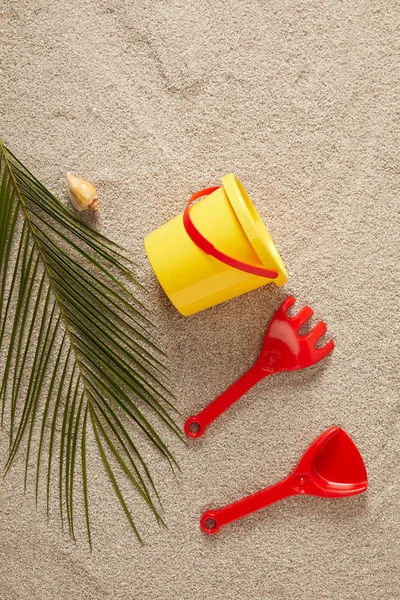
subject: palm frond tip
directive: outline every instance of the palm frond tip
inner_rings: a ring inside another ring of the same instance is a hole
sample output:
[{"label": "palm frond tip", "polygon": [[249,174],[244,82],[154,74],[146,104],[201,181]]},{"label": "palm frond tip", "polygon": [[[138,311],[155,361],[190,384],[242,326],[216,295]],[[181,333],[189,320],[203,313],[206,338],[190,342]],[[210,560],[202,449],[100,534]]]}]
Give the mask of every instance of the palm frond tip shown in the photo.
[{"label": "palm frond tip", "polygon": [[[95,443],[116,495],[135,534],[140,537],[121,488],[120,478],[124,476],[162,524],[157,491],[140,449],[141,440],[147,440],[173,467],[177,463],[157,429],[160,424],[180,437],[180,432],[172,416],[171,396],[160,378],[163,373],[163,357],[148,330],[149,320],[142,304],[126,286],[123,279],[134,281],[121,248],[82,221],[45,188],[0,141],[0,353],[6,357],[0,368],[0,417],[9,430],[9,452],[4,473],[10,469],[18,452],[25,452],[25,487],[34,462],[37,503],[41,484],[45,488],[46,506],[49,513],[52,484],[57,484],[61,521],[75,538],[74,528],[76,473],[80,464],[81,493],[89,541],[91,545],[89,510],[87,451],[88,443],[87,429],[91,427]],[[135,440],[131,432],[136,429]]]}]

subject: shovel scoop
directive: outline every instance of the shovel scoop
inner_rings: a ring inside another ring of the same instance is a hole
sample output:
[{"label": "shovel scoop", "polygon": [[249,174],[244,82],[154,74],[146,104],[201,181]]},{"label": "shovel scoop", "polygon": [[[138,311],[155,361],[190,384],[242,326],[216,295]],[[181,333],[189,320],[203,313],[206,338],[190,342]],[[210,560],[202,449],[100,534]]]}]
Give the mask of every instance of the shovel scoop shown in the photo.
[{"label": "shovel scoop", "polygon": [[184,427],[186,433],[189,437],[196,438],[204,434],[207,427],[212,422],[263,378],[279,372],[303,369],[317,363],[329,354],[334,349],[334,343],[331,339],[321,349],[314,346],[327,329],[325,323],[321,320],[307,335],[300,335],[298,331],[313,314],[313,310],[307,306],[303,307],[293,318],[287,314],[288,309],[295,303],[295,297],[288,297],[283,302],[273,317],[266,333],[261,352],[257,361],[244,375],[199,413],[188,418]]},{"label": "shovel scoop", "polygon": [[216,534],[220,528],[230,523],[287,497],[302,494],[331,498],[339,498],[359,494],[367,490],[367,472],[362,458],[355,444],[343,429],[333,426],[327,430],[312,443],[303,455],[295,469],[283,480],[256,493],[217,510],[208,510],[202,516],[200,522],[201,529],[207,534]]}]

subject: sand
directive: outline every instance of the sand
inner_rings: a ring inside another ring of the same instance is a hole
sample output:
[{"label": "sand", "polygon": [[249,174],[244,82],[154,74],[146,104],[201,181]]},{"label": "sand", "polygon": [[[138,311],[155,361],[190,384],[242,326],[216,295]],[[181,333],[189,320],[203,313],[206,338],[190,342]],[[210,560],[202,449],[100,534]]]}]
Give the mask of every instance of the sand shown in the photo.
[{"label": "sand", "polygon": [[[67,203],[65,172],[71,169],[97,184],[103,211],[96,223],[101,231],[125,245],[138,264],[137,274],[150,291],[148,302],[158,327],[158,341],[168,354],[177,406],[184,416],[199,410],[248,368],[257,355],[266,325],[286,293],[297,296],[298,306],[308,302],[328,325],[337,347],[331,358],[309,370],[265,379],[222,418],[203,440],[184,446],[170,440],[183,471],[175,478],[162,461],[154,460],[153,469],[162,494],[168,530],[159,529],[133,494],[132,510],[144,533],[145,546],[140,547],[128,526],[93,450],[89,459],[94,548],[91,555],[82,535],[75,545],[61,532],[55,507],[47,523],[43,501],[36,512],[33,485],[24,497],[22,459],[0,486],[0,600],[358,600],[397,600],[400,596],[400,440],[398,362],[398,188],[399,184],[398,51],[399,4],[393,0],[358,2],[272,0],[138,1],[70,0],[66,2],[3,0],[0,7],[0,136],[26,165]],[[180,317],[159,288],[142,247],[145,235],[181,211],[189,195],[202,187],[219,184],[222,176],[231,170],[242,179],[270,230],[289,269],[290,281],[283,289],[269,286],[189,318]],[[340,424],[354,438],[366,462],[370,486],[367,495],[334,501],[303,497],[288,499],[230,527],[213,538],[200,534],[198,517],[205,508],[220,506],[286,476],[312,439],[332,424]],[[0,433],[0,453],[6,457],[6,432]]]}]

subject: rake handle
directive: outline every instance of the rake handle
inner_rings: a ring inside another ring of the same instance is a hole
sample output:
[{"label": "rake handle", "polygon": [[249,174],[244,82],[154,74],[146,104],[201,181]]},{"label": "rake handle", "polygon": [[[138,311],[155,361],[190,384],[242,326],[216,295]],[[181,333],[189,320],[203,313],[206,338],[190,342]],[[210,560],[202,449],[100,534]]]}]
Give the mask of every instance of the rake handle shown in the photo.
[{"label": "rake handle", "polygon": [[199,413],[188,418],[184,427],[186,433],[189,437],[196,438],[201,437],[204,433],[207,427],[255,385],[263,378],[273,373],[267,372],[261,368],[258,361],[240,378]]}]

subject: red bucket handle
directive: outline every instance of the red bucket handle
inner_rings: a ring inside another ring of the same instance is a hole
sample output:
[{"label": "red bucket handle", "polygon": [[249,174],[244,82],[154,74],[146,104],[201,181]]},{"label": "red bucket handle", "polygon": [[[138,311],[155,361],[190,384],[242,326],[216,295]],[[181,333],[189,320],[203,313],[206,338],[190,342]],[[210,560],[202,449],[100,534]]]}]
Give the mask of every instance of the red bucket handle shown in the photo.
[{"label": "red bucket handle", "polygon": [[270,270],[240,261],[229,256],[215,248],[215,246],[203,236],[195,226],[190,216],[190,206],[194,201],[203,196],[208,195],[217,190],[220,186],[203,189],[192,195],[187,204],[183,216],[183,221],[185,229],[191,239],[201,250],[227,265],[237,269],[251,274],[270,279],[276,279],[279,275],[277,271]]}]

